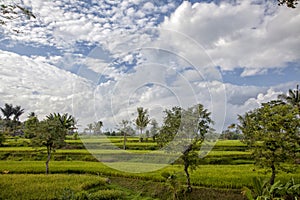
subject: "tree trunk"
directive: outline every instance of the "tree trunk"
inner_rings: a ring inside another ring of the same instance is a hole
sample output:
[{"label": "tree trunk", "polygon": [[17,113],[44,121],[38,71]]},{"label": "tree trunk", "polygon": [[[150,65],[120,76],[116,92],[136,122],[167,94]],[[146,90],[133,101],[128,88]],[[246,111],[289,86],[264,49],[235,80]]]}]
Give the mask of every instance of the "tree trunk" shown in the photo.
[{"label": "tree trunk", "polygon": [[126,150],[126,143],[127,137],[126,136],[126,132],[124,130],[124,138],[123,149]]},{"label": "tree trunk", "polygon": [[275,181],[276,171],[275,170],[275,166],[273,162],[271,166],[272,172],[272,174],[270,180],[270,185],[273,185]]},{"label": "tree trunk", "polygon": [[47,147],[47,160],[45,164],[46,164],[46,174],[49,174],[49,162],[51,158],[51,147]]},{"label": "tree trunk", "polygon": [[187,192],[190,192],[188,193],[192,192],[192,189],[190,181],[190,175],[188,171],[188,169],[189,165],[186,163],[184,163],[184,170],[186,175],[187,181]]}]

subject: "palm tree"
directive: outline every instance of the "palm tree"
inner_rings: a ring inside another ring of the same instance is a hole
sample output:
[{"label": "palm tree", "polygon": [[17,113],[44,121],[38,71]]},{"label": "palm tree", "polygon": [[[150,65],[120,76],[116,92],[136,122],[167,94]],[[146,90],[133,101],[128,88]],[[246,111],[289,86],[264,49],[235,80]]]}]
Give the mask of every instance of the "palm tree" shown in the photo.
[{"label": "palm tree", "polygon": [[6,120],[10,120],[10,118],[14,113],[14,109],[12,104],[8,104],[6,103],[4,107],[5,108],[0,108]]},{"label": "palm tree", "polygon": [[13,108],[13,112],[14,116],[13,120],[15,121],[19,121],[19,117],[24,113],[24,109],[21,109],[21,106],[17,106]]},{"label": "palm tree", "polygon": [[299,85],[297,85],[296,88],[296,90],[289,89],[288,94],[284,94],[278,95],[278,98],[283,100],[289,104],[297,107],[300,112],[300,92]]},{"label": "palm tree", "polygon": [[[142,137],[142,133],[145,128],[146,128],[150,121],[148,113],[148,110],[143,108],[144,107],[138,107],[137,109],[138,115],[135,122],[137,127],[140,131],[140,137],[141,137]],[[140,139],[141,142],[141,138]]]},{"label": "palm tree", "polygon": [[74,128],[76,122],[75,118],[71,115],[70,115],[67,113],[66,113],[62,115],[59,113],[53,113],[52,115],[52,113],[45,117],[49,120],[58,120],[65,129],[70,130]]},{"label": "palm tree", "polygon": [[34,113],[36,112],[30,112],[28,116],[27,117],[28,119],[33,117],[37,117],[38,116]]}]

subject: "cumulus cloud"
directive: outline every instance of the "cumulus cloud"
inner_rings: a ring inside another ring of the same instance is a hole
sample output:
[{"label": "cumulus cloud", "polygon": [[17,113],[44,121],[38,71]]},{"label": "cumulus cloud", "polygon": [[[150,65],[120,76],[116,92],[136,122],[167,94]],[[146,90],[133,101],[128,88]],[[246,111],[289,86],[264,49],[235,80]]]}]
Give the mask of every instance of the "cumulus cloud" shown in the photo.
[{"label": "cumulus cloud", "polygon": [[[277,5],[266,2],[258,4],[248,0],[244,1],[240,1],[236,4],[232,4],[226,1],[217,4],[213,2],[209,3],[204,2],[191,4],[187,1],[183,2],[170,17],[167,17],[161,26],[162,28],[175,30],[192,38],[201,45],[212,58],[215,64],[220,66],[222,70],[233,70],[239,66],[245,69],[241,76],[252,76],[258,74],[264,73],[266,68],[285,67],[288,62],[299,62],[300,42],[299,38],[300,30],[300,15],[299,8],[292,10],[285,7],[277,7]],[[184,41],[176,41],[184,46]],[[190,48],[188,52],[193,52],[194,48]]]},{"label": "cumulus cloud", "polygon": [[[268,68],[282,69],[290,62],[299,62],[299,47],[300,19],[299,8],[293,10],[268,2],[258,3],[248,0],[234,2],[230,1],[190,3],[184,0],[180,6],[178,1],[155,1],[137,0],[115,1],[58,1],[24,0],[24,4],[30,6],[38,18],[20,27],[22,34],[11,34],[8,27],[2,27],[3,39],[21,42],[38,47],[52,46],[61,51],[56,54],[22,56],[4,51],[0,52],[1,84],[0,91],[2,104],[9,102],[22,105],[27,111],[36,111],[41,117],[51,112],[72,112],[83,126],[94,121],[102,120],[106,128],[112,128],[123,119],[134,119],[137,106],[142,106],[149,109],[151,116],[161,121],[163,110],[178,105],[185,107],[198,103],[204,104],[212,113],[218,131],[222,130],[225,117],[225,125],[235,121],[237,113],[241,114],[258,106],[262,102],[275,98],[279,93],[293,87],[292,83],[270,87],[262,87],[222,83],[222,76],[216,66],[220,67],[221,71],[233,70],[237,68],[243,68],[242,77],[268,73]],[[96,46],[100,47],[91,51],[81,44],[88,46]],[[12,25],[21,25],[16,21]]]}]

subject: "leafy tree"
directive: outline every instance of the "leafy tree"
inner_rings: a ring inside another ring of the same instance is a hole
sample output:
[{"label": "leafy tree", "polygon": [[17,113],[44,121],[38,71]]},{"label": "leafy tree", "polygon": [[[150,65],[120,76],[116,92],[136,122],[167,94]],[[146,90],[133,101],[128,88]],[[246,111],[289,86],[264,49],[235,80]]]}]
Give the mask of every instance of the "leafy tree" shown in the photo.
[{"label": "leafy tree", "polygon": [[191,192],[192,190],[190,179],[190,170],[195,170],[200,163],[199,160],[199,151],[207,133],[212,130],[210,126],[213,122],[210,117],[210,113],[200,104],[198,104],[189,108],[185,110],[179,107],[174,107],[170,110],[165,111],[166,115],[164,119],[164,123],[161,129],[160,134],[158,140],[163,144],[167,144],[172,141],[173,143],[175,140],[175,147],[181,146],[181,154],[180,158],[183,164],[187,183],[187,192]]},{"label": "leafy tree", "polygon": [[181,123],[181,118],[182,108],[180,107],[174,107],[169,110],[164,110],[165,116],[163,121],[163,125],[160,130],[156,140],[158,145],[160,148],[167,144],[168,143],[173,140],[176,135]]},{"label": "leafy tree", "polygon": [[299,113],[298,109],[290,105],[277,100],[262,104],[260,108],[248,112],[243,116],[238,116],[239,124],[238,126],[244,135],[244,142],[253,150],[252,154],[255,160],[255,164],[260,167],[271,169],[270,185],[274,184],[276,174],[278,169],[287,170],[280,164],[287,162],[295,163],[295,159],[300,152],[296,153],[300,146],[300,126]]},{"label": "leafy tree", "polygon": [[130,127],[131,122],[127,120],[123,120],[119,123],[118,128],[118,129],[123,136],[124,137],[123,142],[123,149],[126,150],[126,146],[127,136],[128,134],[129,136],[132,131],[131,125]]},{"label": "leafy tree", "polygon": [[156,140],[157,135],[158,137],[159,131],[159,126],[156,120],[154,119],[153,118],[150,122],[151,127],[150,130],[150,134],[153,139],[154,143]]},{"label": "leafy tree", "polygon": [[137,127],[140,131],[140,136],[141,138],[144,129],[146,128],[150,121],[148,113],[148,110],[143,108],[144,107],[138,107],[137,109],[138,115],[135,121]]},{"label": "leafy tree", "polygon": [[278,96],[278,98],[291,105],[297,107],[300,112],[300,92],[299,85],[297,85],[295,90],[289,89],[288,94],[282,94]]},{"label": "leafy tree", "polygon": [[[36,18],[34,14],[29,9],[24,7],[25,6],[18,5],[14,3],[5,3],[1,0],[0,1],[0,25],[5,25],[10,21],[17,20],[15,19],[24,20],[24,17],[28,19],[35,18]],[[18,32],[20,31],[13,29],[13,31]]]},{"label": "leafy tree", "polygon": [[34,128],[38,125],[39,121],[36,115],[32,112],[29,116],[28,114],[27,120],[24,122],[25,126],[24,133],[25,131],[25,138],[31,139],[31,138],[35,137],[35,135]]},{"label": "leafy tree", "polygon": [[286,5],[288,7],[292,8],[296,8],[296,4],[297,5],[299,0],[278,0],[278,5]]},{"label": "leafy tree", "polygon": [[61,147],[65,145],[65,139],[67,134],[67,130],[65,126],[63,126],[61,122],[58,120],[54,118],[48,118],[44,120],[36,123],[35,125],[31,124],[26,127],[28,129],[36,135],[31,139],[31,141],[32,145],[38,147],[46,147],[47,151],[46,170],[46,174],[50,173],[49,172],[49,160],[50,162],[52,152],[56,149]]}]

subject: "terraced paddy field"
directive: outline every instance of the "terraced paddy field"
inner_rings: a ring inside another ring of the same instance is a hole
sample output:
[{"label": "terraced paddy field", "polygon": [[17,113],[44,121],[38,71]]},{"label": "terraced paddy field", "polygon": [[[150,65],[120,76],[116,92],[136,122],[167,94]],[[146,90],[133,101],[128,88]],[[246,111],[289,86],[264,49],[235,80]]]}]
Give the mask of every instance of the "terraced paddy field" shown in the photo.
[{"label": "terraced paddy field", "polygon": [[[80,140],[68,139],[66,148],[57,150],[53,155],[50,164],[50,175],[45,175],[45,166],[46,154],[43,148],[33,148],[28,146],[29,141],[25,139],[8,139],[4,147],[0,147],[0,173],[0,199],[173,199],[174,193],[179,194],[181,199],[244,199],[241,193],[241,188],[245,186],[252,188],[252,177],[263,177],[268,178],[270,174],[255,168],[251,156],[245,145],[239,141],[218,141],[207,155],[201,159],[201,166],[191,173],[191,181],[194,188],[193,192],[187,196],[178,190],[185,187],[185,179],[183,171],[183,167],[179,161],[166,165],[158,161],[169,155],[159,149],[154,141],[150,139],[146,142],[139,142],[139,138],[132,137],[127,140],[128,150],[121,150],[123,144],[122,137],[99,138],[84,140],[84,143],[92,144],[93,148],[85,149],[85,144]],[[292,177],[300,184],[300,170],[293,173],[279,173],[276,179],[285,182]],[[145,155],[152,155],[152,161],[149,156],[148,162],[142,162],[138,159],[132,160],[126,160],[128,155],[136,155],[137,157]],[[165,178],[166,173],[176,175],[176,187]],[[145,173],[131,173],[137,168]],[[116,149],[103,148],[105,144]],[[99,160],[98,154],[103,160]],[[149,146],[154,149],[150,151]]]}]

